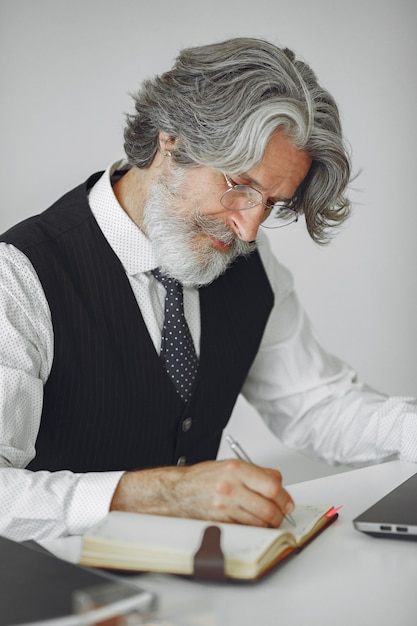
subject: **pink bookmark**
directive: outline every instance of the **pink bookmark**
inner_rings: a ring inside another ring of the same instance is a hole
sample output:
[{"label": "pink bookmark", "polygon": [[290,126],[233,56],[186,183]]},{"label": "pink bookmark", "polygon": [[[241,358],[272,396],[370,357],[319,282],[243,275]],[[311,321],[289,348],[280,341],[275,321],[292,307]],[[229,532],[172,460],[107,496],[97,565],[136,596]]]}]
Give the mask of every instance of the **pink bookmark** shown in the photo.
[{"label": "pink bookmark", "polygon": [[327,517],[331,517],[335,515],[339,512],[342,507],[343,509],[343,505],[339,505],[341,506],[331,508],[326,514],[325,516]]}]

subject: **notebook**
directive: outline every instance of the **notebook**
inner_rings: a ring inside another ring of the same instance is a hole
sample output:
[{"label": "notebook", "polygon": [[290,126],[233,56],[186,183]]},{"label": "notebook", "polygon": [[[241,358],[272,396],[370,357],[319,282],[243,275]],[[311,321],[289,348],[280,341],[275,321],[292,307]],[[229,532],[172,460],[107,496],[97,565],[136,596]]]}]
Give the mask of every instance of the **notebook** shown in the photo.
[{"label": "notebook", "polygon": [[373,536],[382,537],[387,537],[404,538],[417,540],[417,473],[416,473],[366,510],[353,521],[354,527],[358,530]]}]

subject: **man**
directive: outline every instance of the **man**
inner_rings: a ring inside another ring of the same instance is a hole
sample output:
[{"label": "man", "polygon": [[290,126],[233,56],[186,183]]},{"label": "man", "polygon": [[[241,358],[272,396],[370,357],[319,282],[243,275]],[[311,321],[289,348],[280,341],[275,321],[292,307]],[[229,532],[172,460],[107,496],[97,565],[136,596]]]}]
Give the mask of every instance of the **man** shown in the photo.
[{"label": "man", "polygon": [[[280,472],[237,460],[215,461],[222,432],[242,391],[282,441],[333,462],[377,462],[391,457],[417,461],[417,411],[414,399],[387,398],[359,383],[351,369],[321,349],[294,293],[290,275],[273,256],[258,227],[287,226],[304,213],[309,233],[316,242],[325,242],[330,228],[346,219],[350,205],[344,194],[351,173],[336,105],[305,64],[295,59],[292,53],[260,40],[240,38],[181,52],[172,71],[144,82],[136,97],[136,113],[128,117],[125,139],[127,162],[115,163],[60,199],[51,209],[5,232],[0,245],[1,305],[0,532],[15,539],[42,538],[81,533],[112,509],[203,518],[276,527],[295,504],[282,486]],[[183,285],[185,320],[181,317],[181,289],[175,281]]]}]

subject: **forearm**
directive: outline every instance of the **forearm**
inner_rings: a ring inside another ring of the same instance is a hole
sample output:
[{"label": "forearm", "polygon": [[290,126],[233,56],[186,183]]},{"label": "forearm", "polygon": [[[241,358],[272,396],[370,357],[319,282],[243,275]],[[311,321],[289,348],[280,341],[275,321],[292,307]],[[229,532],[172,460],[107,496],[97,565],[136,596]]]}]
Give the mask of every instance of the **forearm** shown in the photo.
[{"label": "forearm", "polygon": [[184,468],[176,467],[159,468],[129,472],[125,472],[121,477],[113,495],[110,505],[110,510],[121,510],[132,511],[150,514],[171,515],[178,516],[181,508],[181,502],[176,495],[180,489],[179,485],[185,473]]},{"label": "forearm", "polygon": [[410,398],[392,397],[388,398],[363,385],[354,385],[344,393],[327,398],[304,413],[282,430],[282,440],[287,446],[298,448],[322,458],[331,464],[363,464],[381,462],[390,459],[396,459],[417,462],[417,408],[416,399]]},{"label": "forearm", "polygon": [[355,371],[342,361],[325,351],[317,340],[308,319],[300,307],[294,305],[293,328],[284,341],[264,343],[245,383],[243,393],[248,401],[255,406],[269,427],[285,445],[321,458],[332,464],[359,464],[379,462],[392,458],[417,461],[417,401],[413,398],[389,397],[372,389],[358,380]]},{"label": "forearm", "polygon": [[243,461],[233,459],[224,461],[209,461],[186,467],[166,467],[125,473],[121,478],[115,492],[110,506],[111,510],[123,510],[149,514],[167,515],[264,526],[279,526],[285,514],[290,513],[293,508],[293,503],[289,495],[282,486],[282,478],[279,472],[249,464]]},{"label": "forearm", "polygon": [[380,462],[393,458],[417,462],[417,403],[415,398],[388,397],[357,381],[354,372],[340,361],[332,373],[328,371],[316,384],[310,379],[310,386],[306,386],[302,391],[296,390],[288,383],[287,394],[275,395],[272,385],[263,388],[262,397],[251,398],[268,426],[286,446],[320,458],[331,464],[362,464]]}]

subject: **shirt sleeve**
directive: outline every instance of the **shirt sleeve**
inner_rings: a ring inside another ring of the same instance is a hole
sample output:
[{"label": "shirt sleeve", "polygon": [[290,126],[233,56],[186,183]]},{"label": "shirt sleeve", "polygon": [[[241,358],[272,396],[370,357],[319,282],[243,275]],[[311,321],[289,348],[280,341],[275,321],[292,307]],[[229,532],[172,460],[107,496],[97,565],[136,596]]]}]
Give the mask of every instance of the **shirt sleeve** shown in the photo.
[{"label": "shirt sleeve", "polygon": [[310,321],[296,295],[291,274],[274,258],[266,238],[260,238],[259,251],[275,296],[275,301],[259,351],[242,390],[243,395],[258,411],[270,429],[286,446],[320,458],[331,464],[364,464],[393,459],[399,459],[417,462],[417,400],[410,397],[387,397],[358,380],[356,372],[344,362],[327,352],[322,346]]},{"label": "shirt sleeve", "polygon": [[41,471],[35,472],[24,469],[35,456],[35,445],[41,417],[43,397],[43,387],[49,375],[53,358],[53,332],[49,308],[36,273],[25,255],[12,246],[0,242],[0,511],[0,534],[18,540],[52,538],[70,534],[80,534],[108,512],[111,499],[122,472],[75,474],[68,471],[52,472]]}]

